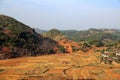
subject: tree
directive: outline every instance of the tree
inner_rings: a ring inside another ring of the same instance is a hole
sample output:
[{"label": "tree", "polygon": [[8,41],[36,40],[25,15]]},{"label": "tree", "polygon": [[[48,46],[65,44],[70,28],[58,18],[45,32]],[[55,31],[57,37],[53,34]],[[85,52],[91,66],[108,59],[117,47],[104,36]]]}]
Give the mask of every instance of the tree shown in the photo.
[{"label": "tree", "polygon": [[87,43],[85,42],[84,41],[83,46],[88,47],[89,47],[91,46]]},{"label": "tree", "polygon": [[100,41],[99,40],[96,44],[96,47],[101,47],[105,45]]},{"label": "tree", "polygon": [[48,55],[49,54],[55,53],[53,49],[49,49],[48,51]]},{"label": "tree", "polygon": [[35,29],[34,28],[32,29],[33,33],[35,33]]},{"label": "tree", "polygon": [[95,45],[96,47],[100,47],[104,46],[103,42],[99,40],[95,40],[88,42],[92,45]]},{"label": "tree", "polygon": [[61,53],[65,53],[65,49],[64,46],[59,46],[59,50]]}]

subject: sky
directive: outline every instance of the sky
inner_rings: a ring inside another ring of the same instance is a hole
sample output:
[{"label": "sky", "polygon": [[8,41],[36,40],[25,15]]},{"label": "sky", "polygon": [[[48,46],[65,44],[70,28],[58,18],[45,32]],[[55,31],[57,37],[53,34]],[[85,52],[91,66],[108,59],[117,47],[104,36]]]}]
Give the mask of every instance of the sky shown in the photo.
[{"label": "sky", "polygon": [[0,14],[4,14],[13,17],[23,23],[33,28],[38,28],[44,30],[49,30],[54,28],[62,30],[83,30],[91,28],[116,28],[120,29],[120,0],[0,0]]}]

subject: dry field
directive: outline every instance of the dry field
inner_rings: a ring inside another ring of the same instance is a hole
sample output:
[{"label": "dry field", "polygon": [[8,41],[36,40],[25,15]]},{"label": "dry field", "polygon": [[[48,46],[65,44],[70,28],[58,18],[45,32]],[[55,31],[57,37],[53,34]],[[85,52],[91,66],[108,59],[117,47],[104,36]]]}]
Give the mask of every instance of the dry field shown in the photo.
[{"label": "dry field", "polygon": [[0,60],[0,80],[67,80],[65,79],[70,80],[120,80],[120,65],[115,63],[114,63],[111,65],[100,63],[100,60],[99,53],[88,53],[90,54],[84,53],[73,53],[71,54],[59,54],[49,55],[34,57],[21,58],[13,59],[4,60]]}]

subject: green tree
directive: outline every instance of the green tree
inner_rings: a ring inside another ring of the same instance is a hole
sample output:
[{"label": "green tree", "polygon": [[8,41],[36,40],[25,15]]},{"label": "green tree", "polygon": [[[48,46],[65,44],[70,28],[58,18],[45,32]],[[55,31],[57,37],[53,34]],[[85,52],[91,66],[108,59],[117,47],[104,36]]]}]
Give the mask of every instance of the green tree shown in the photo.
[{"label": "green tree", "polygon": [[65,49],[64,46],[59,46],[59,50],[61,53],[65,53]]}]

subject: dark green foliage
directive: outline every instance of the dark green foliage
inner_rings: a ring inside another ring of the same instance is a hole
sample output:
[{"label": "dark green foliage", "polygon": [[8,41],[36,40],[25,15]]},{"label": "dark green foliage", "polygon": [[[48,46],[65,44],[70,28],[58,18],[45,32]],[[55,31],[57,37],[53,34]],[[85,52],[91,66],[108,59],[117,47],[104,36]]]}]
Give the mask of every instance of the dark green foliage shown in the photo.
[{"label": "dark green foliage", "polygon": [[1,27],[2,27],[6,28],[10,30],[14,33],[20,33],[20,32],[25,30],[30,31],[31,31],[31,28],[27,26],[12,18],[4,15],[0,15],[0,23]]},{"label": "dark green foliage", "polygon": [[34,28],[32,29],[33,33],[35,33],[35,29]]},{"label": "dark green foliage", "polygon": [[72,50],[73,52],[77,50],[76,49],[75,46],[71,46],[72,48]]},{"label": "dark green foliage", "polygon": [[82,46],[81,48],[80,46],[80,50],[84,52],[87,52],[88,50],[86,47]]},{"label": "dark green foliage", "polygon": [[92,45],[95,45],[96,47],[100,47],[104,46],[103,42],[99,40],[95,40],[88,42]]},{"label": "dark green foliage", "polygon": [[59,50],[61,53],[65,53],[65,49],[64,46],[59,46]]},{"label": "dark green foliage", "polygon": [[87,47],[91,47],[90,46],[86,41],[85,43],[84,41],[83,46]]},{"label": "dark green foliage", "polygon": [[74,46],[70,46],[72,47],[72,51],[75,52],[80,50],[80,49]]},{"label": "dark green foliage", "polygon": [[9,37],[9,36],[2,32],[0,32],[0,45],[7,45],[10,38]]},{"label": "dark green foliage", "polygon": [[28,40],[28,39],[33,37],[31,33],[29,32],[24,32],[26,31],[19,33],[18,37],[24,39],[24,40]]},{"label": "dark green foliage", "polygon": [[90,47],[91,49],[91,47],[88,42],[84,42],[80,47],[80,50],[84,52],[87,52]]},{"label": "dark green foliage", "polygon": [[101,54],[104,54],[105,50],[104,48],[102,51],[101,49]]},{"label": "dark green foliage", "polygon": [[98,44],[97,42],[95,46],[98,47],[103,47],[105,45],[100,41],[98,41]]},{"label": "dark green foliage", "polygon": [[8,36],[5,34],[6,33],[0,32],[0,38],[2,39],[3,37],[3,39]]},{"label": "dark green foliage", "polygon": [[56,52],[52,49],[49,49],[48,52],[50,54],[52,54]]},{"label": "dark green foliage", "polygon": [[15,58],[20,56],[16,53],[18,52],[11,52],[11,58]]}]

